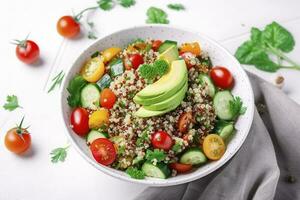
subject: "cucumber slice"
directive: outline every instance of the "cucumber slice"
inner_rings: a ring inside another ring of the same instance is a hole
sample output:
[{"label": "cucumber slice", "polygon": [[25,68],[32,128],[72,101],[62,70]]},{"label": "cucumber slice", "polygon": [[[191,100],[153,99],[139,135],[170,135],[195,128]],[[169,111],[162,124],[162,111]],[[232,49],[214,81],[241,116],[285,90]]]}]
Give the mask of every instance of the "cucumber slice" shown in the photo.
[{"label": "cucumber slice", "polygon": [[230,108],[230,101],[232,101],[234,100],[233,95],[229,92],[231,91],[224,90],[226,91],[221,91],[216,93],[213,100],[213,104],[216,114],[220,119],[227,120],[232,120],[235,116],[231,109]]},{"label": "cucumber slice", "polygon": [[200,74],[198,78],[199,80],[199,82],[202,86],[206,84],[208,87],[208,92],[209,96],[213,98],[216,92],[216,89],[211,79],[208,75],[204,74]]},{"label": "cucumber slice", "polygon": [[144,172],[146,176],[151,177],[165,179],[169,177],[171,173],[171,172],[167,165],[163,163],[158,163],[155,165],[154,165],[150,162],[145,162],[141,168],[143,172]]},{"label": "cucumber slice", "polygon": [[99,107],[100,93],[98,86],[95,84],[89,83],[91,84],[88,84],[82,89],[81,94],[81,103],[82,107],[90,109],[95,110]]},{"label": "cucumber slice", "polygon": [[89,146],[94,140],[95,140],[99,138],[107,138],[107,133],[102,133],[96,130],[91,130],[88,134],[86,138],[86,141]]},{"label": "cucumber slice", "polygon": [[180,158],[180,163],[187,164],[189,164],[196,165],[205,163],[207,160],[206,156],[202,152],[200,149],[196,148],[194,148],[187,150]]},{"label": "cucumber slice", "polygon": [[158,50],[159,53],[162,53],[166,50],[172,46],[177,46],[177,42],[176,41],[166,40],[160,45],[160,46]]},{"label": "cucumber slice", "polygon": [[122,59],[118,59],[111,65],[110,72],[111,76],[114,77],[115,77],[124,73],[124,68]]},{"label": "cucumber slice", "polygon": [[107,88],[109,87],[112,80],[110,76],[108,74],[104,74],[106,75],[103,75],[101,79],[97,82],[98,87],[99,85],[100,90],[104,90],[102,89]]},{"label": "cucumber slice", "polygon": [[234,124],[232,122],[222,121],[224,120],[220,120],[216,123],[214,131],[221,137],[222,137],[223,140],[226,140],[230,138],[233,134],[235,130],[234,128]]}]

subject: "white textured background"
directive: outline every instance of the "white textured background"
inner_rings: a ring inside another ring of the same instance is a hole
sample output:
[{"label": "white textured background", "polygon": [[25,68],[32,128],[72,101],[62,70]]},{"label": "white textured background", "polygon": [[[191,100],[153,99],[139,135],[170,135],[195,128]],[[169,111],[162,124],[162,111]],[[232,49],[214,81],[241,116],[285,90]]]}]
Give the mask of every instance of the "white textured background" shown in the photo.
[{"label": "white textured background", "polygon": [[[56,31],[56,23],[59,17],[66,14],[71,14],[72,9],[77,12],[84,8],[95,5],[95,0],[83,0],[79,1],[63,0],[53,0],[49,1],[39,0],[10,0],[1,2],[0,23],[0,55],[1,61],[0,84],[0,105],[2,106],[8,93],[18,95],[20,103],[24,108],[10,112],[0,109],[0,200],[36,200],[85,199],[92,200],[97,199],[124,200],[131,199],[144,189],[144,186],[127,183],[110,177],[93,168],[70,147],[66,162],[53,165],[50,161],[49,153],[52,149],[66,144],[67,140],[63,131],[63,124],[59,115],[59,95],[57,90],[48,95],[44,89],[49,87],[47,80],[62,69],[67,69],[84,48],[93,42],[85,37],[77,40],[68,41],[61,38]],[[297,42],[300,43],[300,0],[253,0],[249,1],[233,0],[183,0],[177,1],[163,0],[137,0],[136,6],[126,9],[117,7],[111,11],[99,11],[90,13],[88,17],[95,22],[99,37],[103,36],[120,29],[131,26],[145,23],[147,7],[156,6],[164,9],[168,13],[171,24],[186,27],[190,27],[206,34],[223,44],[230,52],[234,53],[237,47],[249,36],[248,33],[251,26],[262,27],[274,20],[278,21],[292,32]],[[22,157],[9,153],[5,148],[3,142],[6,131],[22,118],[26,114],[25,124],[31,125],[30,129],[33,143],[32,150]],[[13,39],[23,39],[30,31],[30,38],[40,45],[42,61],[37,67],[28,67],[17,60],[14,53],[15,47],[9,43]],[[283,75],[285,79],[284,91],[293,99],[300,104],[300,71],[281,70],[272,74],[258,71],[251,67],[245,68],[272,82],[279,75]],[[166,8],[166,4],[180,2],[186,6],[186,12],[177,12]],[[300,45],[296,44],[294,51],[289,55],[300,64]]]}]

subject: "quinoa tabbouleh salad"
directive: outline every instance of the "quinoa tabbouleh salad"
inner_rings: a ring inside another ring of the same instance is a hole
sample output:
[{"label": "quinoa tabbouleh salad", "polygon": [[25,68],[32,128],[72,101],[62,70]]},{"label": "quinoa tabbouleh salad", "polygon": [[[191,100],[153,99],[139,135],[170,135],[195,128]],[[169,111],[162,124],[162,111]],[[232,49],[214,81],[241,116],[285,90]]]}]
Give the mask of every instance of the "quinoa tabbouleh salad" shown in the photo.
[{"label": "quinoa tabbouleh salad", "polygon": [[208,54],[201,49],[199,42],[192,42],[179,44],[175,41],[167,40],[137,39],[122,49],[118,47],[112,47],[100,52],[95,52],[78,73],[70,81],[67,89],[69,93],[68,104],[73,110],[70,117],[70,125],[75,133],[86,138],[87,143],[94,158],[100,164],[124,171],[133,178],[142,179],[146,177],[165,178],[175,176],[179,173],[186,173],[208,162],[218,160],[224,155],[227,145],[235,130],[234,124],[238,117],[246,111],[240,98],[232,95],[231,90],[234,86],[234,79],[229,70],[224,67],[217,66],[213,67]]}]

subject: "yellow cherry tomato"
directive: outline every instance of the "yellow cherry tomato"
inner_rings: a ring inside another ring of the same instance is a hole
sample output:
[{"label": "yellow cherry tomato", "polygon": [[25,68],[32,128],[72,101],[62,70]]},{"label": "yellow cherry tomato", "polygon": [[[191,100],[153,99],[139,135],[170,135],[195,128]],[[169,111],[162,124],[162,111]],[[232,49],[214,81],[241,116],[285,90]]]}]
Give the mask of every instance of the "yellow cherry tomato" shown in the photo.
[{"label": "yellow cherry tomato", "polygon": [[91,115],[89,119],[89,128],[92,129],[96,129],[100,128],[104,125],[108,125],[109,123],[109,114],[108,110],[104,109],[99,109],[101,110],[94,111]]},{"label": "yellow cherry tomato", "polygon": [[226,147],[225,144],[223,140],[219,135],[215,134],[210,134],[204,138],[203,145],[203,149],[204,153],[209,159],[214,160],[218,160],[222,157],[225,152]]},{"label": "yellow cherry tomato", "polygon": [[182,46],[180,48],[180,53],[181,53],[189,52],[196,55],[197,56],[201,54],[201,50],[200,46],[198,42],[195,42],[191,43],[186,43],[182,44]]},{"label": "yellow cherry tomato", "polygon": [[86,81],[94,83],[98,81],[103,75],[105,71],[105,67],[103,62],[100,57],[96,57],[91,59],[90,59],[83,67],[81,70],[81,74]]},{"label": "yellow cherry tomato", "polygon": [[121,48],[117,47],[110,47],[112,48],[105,49],[102,53],[103,62],[106,63],[108,62],[118,54],[121,50]]}]

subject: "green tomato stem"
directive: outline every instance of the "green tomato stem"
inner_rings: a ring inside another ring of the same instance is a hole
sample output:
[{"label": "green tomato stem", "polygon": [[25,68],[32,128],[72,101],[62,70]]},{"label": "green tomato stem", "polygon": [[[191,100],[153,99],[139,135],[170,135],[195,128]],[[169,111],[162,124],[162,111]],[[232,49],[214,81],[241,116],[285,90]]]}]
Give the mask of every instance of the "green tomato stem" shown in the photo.
[{"label": "green tomato stem", "polygon": [[280,68],[289,69],[300,70],[300,66],[280,66]]},{"label": "green tomato stem", "polygon": [[93,6],[95,7],[90,7],[83,10],[76,15],[75,14],[74,19],[78,22],[79,22],[81,18],[84,13],[85,12],[89,10],[93,10],[98,8],[98,6]]}]

